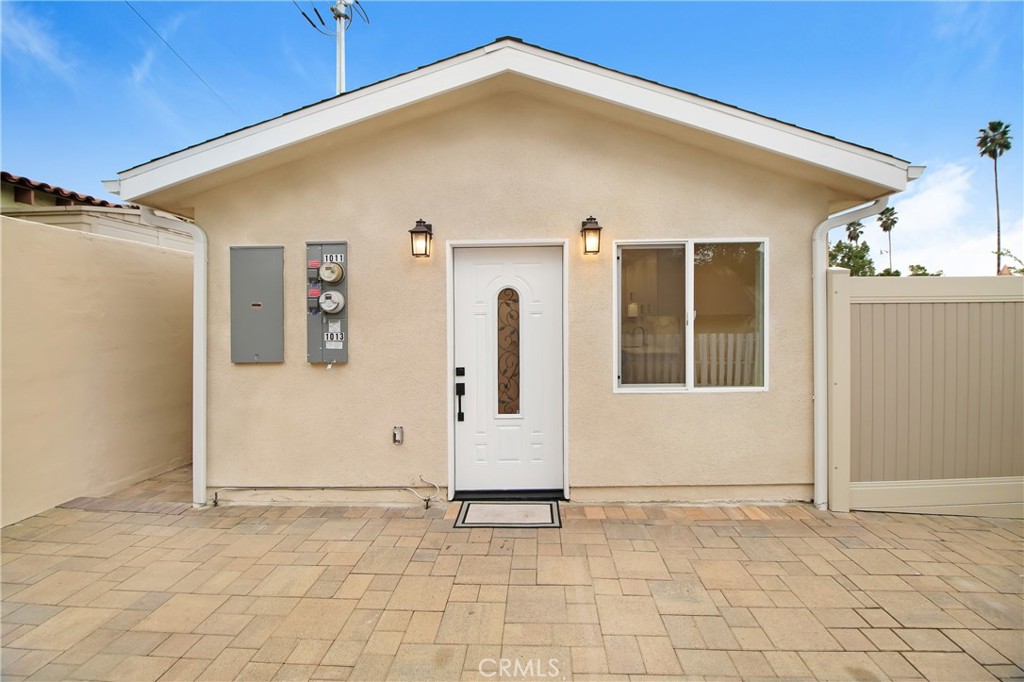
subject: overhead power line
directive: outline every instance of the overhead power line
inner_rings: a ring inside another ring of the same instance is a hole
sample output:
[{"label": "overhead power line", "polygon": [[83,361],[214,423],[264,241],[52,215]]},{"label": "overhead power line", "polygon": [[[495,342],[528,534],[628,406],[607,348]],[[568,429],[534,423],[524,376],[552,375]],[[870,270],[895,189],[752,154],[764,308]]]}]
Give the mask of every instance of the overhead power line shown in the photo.
[{"label": "overhead power line", "polygon": [[185,59],[143,16],[128,0],[124,0],[125,3],[139,18],[164,44],[205,87],[230,111],[241,120],[241,116]]}]

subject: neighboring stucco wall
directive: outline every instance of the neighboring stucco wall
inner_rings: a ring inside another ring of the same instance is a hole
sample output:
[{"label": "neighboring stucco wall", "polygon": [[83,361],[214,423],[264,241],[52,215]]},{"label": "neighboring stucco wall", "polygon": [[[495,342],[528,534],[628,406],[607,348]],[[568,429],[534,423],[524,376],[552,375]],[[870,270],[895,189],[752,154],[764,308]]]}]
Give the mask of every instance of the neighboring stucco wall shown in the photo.
[{"label": "neighboring stucco wall", "polygon": [[189,252],[193,250],[192,239],[188,234],[168,231],[144,224],[139,209],[89,206],[26,206],[21,203],[4,209],[3,214],[19,219],[72,229]]},{"label": "neighboring stucco wall", "polygon": [[190,461],[191,427],[191,254],[3,217],[2,222],[2,525],[12,523],[76,497],[101,495]]},{"label": "neighboring stucco wall", "polygon": [[[569,470],[574,499],[808,498],[812,473],[810,236],[831,197],[828,191],[576,109],[555,106],[523,96],[501,95],[452,111],[333,146],[329,136],[306,158],[194,196],[195,217],[210,236],[210,486],[361,486],[414,484],[419,474],[443,483],[447,477],[446,241],[474,239],[569,239]],[[612,393],[613,240],[763,236],[770,240],[769,392],[630,395]],[[230,364],[228,246],[250,244],[285,245],[285,363],[276,365]],[[341,239],[349,240],[350,362],[330,369],[305,363],[304,242]],[[429,260],[410,257],[407,231],[419,217],[434,224],[434,254]],[[600,256],[582,257],[579,223],[591,213],[605,226]],[[390,443],[393,425],[405,426],[406,443],[398,448]]]}]

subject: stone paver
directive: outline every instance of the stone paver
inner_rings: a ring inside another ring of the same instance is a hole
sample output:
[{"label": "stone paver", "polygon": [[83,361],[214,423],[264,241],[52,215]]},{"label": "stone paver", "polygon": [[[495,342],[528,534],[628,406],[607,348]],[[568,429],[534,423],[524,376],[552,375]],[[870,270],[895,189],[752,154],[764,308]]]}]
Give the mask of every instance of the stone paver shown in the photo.
[{"label": "stone paver", "polygon": [[103,498],[82,498],[2,529],[2,679],[7,680],[319,680],[663,679],[942,680],[1024,680],[1024,524],[1017,520],[865,513],[833,514],[804,505],[713,507],[562,505],[562,529],[454,529],[455,505],[375,507],[189,507],[190,471],[182,468]]}]

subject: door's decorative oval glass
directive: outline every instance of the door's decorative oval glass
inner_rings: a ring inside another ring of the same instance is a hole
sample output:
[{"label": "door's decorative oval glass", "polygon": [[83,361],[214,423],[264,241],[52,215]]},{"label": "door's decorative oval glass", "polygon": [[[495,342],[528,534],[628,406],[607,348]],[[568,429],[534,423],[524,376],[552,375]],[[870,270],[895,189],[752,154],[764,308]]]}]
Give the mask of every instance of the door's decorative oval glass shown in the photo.
[{"label": "door's decorative oval glass", "polygon": [[520,413],[520,302],[518,292],[512,288],[506,288],[499,291],[497,305],[497,382],[498,414],[512,415]]}]

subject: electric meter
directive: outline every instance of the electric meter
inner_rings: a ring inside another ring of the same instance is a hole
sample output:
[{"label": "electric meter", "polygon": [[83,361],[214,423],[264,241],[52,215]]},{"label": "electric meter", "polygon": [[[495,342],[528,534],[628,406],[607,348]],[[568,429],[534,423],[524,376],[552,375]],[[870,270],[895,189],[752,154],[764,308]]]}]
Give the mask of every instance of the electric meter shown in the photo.
[{"label": "electric meter", "polygon": [[324,313],[331,314],[340,312],[345,307],[345,298],[340,292],[334,291],[325,291],[319,297],[318,302],[321,309]]},{"label": "electric meter", "polygon": [[334,363],[349,362],[350,342],[348,319],[350,310],[350,304],[348,284],[350,277],[348,254],[348,243],[344,241],[322,241],[318,242],[306,242],[306,257],[303,265],[307,283],[305,290],[306,318],[307,363],[326,363],[329,368]]},{"label": "electric meter", "polygon": [[332,262],[325,262],[319,266],[318,273],[320,280],[329,283],[339,283],[344,277],[345,273],[344,268],[340,263]]}]

